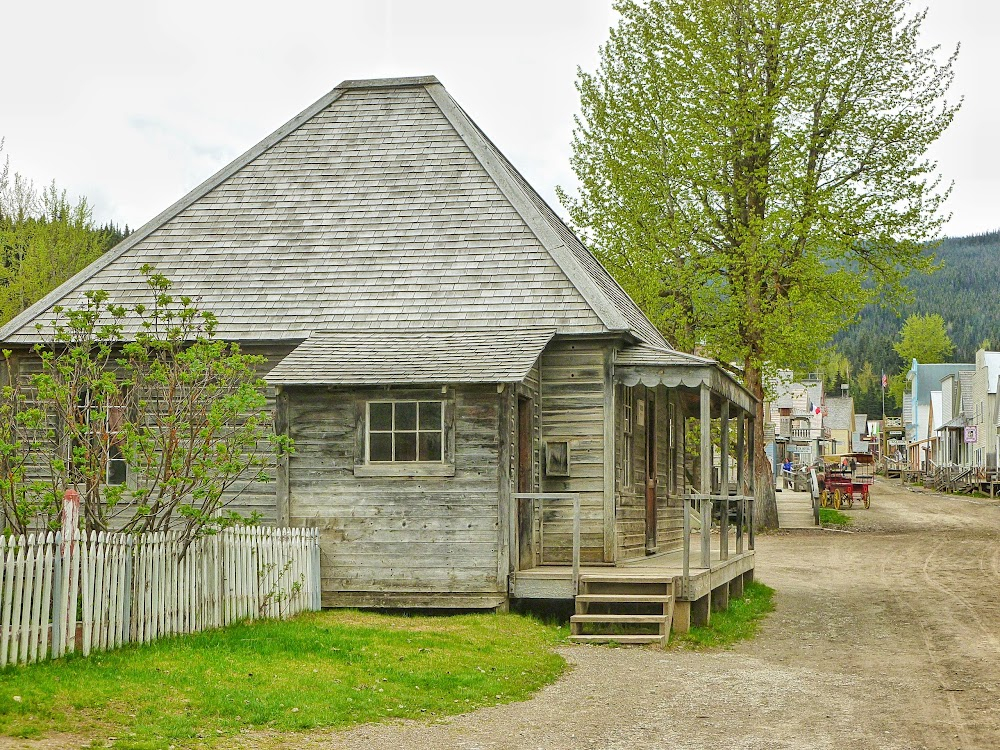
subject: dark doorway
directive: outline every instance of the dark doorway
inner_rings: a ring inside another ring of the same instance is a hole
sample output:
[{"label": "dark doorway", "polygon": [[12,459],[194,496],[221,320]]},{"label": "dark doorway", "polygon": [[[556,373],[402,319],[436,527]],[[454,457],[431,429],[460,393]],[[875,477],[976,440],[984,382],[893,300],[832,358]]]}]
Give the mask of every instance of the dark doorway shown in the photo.
[{"label": "dark doorway", "polygon": [[645,486],[646,508],[646,537],[645,546],[647,554],[657,551],[657,503],[656,498],[657,476],[656,449],[656,420],[655,401],[651,393],[647,399],[645,420],[646,424],[645,434],[646,438],[646,469]]},{"label": "dark doorway", "polygon": [[[532,438],[533,428],[533,407],[531,399],[519,397],[517,408],[517,493],[530,493],[534,491],[533,482]],[[518,570],[534,567],[535,559],[533,544],[533,500],[521,498],[517,501],[518,537]]]}]

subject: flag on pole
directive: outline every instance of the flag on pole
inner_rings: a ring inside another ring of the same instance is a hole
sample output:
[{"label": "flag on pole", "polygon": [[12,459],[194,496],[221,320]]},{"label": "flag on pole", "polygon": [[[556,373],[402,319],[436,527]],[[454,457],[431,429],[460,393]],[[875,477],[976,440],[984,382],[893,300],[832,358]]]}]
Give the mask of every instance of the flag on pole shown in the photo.
[{"label": "flag on pole", "polygon": [[883,372],[881,380],[882,385],[882,389],[886,388],[888,384],[888,379],[887,375]]}]

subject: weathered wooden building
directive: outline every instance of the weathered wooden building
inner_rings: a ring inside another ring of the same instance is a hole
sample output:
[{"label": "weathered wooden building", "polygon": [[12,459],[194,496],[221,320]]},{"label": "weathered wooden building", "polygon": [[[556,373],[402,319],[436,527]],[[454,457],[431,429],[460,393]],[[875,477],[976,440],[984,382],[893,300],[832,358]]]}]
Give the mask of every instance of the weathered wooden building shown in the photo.
[{"label": "weathered wooden building", "polygon": [[[570,566],[576,556],[584,576],[641,569],[706,617],[710,591],[723,603],[722,589],[738,591],[744,575],[752,575],[753,555],[739,535],[731,552],[729,520],[748,508],[753,400],[717,363],[674,351],[621,288],[433,77],[344,82],[0,331],[3,344],[26,353],[54,304],[74,304],[85,290],[102,289],[126,304],[149,296],[139,269],[148,263],[218,316],[220,335],[268,357],[278,428],[295,440],[295,453],[278,465],[274,482],[252,500],[269,521],[321,527],[325,605],[504,607],[511,597],[571,598],[581,580]],[[712,538],[712,507],[722,534]]]}]

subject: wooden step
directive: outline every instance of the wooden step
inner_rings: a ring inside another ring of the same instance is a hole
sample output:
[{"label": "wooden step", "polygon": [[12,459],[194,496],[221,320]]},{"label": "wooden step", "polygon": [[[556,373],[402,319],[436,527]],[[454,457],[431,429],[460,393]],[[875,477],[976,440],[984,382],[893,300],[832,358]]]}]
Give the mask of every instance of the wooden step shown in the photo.
[{"label": "wooden step", "polygon": [[569,640],[573,642],[584,643],[617,643],[625,645],[660,644],[664,644],[664,636],[655,634],[650,634],[646,635],[573,635],[569,636]]},{"label": "wooden step", "polygon": [[580,577],[580,583],[609,583],[627,585],[634,584],[638,585],[653,584],[669,584],[673,583],[675,576],[652,575],[645,575],[638,572],[623,574],[582,574]]},{"label": "wooden step", "polygon": [[668,616],[660,614],[659,615],[631,614],[577,614],[571,616],[571,622],[576,623],[635,623],[656,624],[668,622]]},{"label": "wooden step", "polygon": [[580,594],[576,596],[576,601],[587,603],[666,603],[672,600],[672,596],[668,594],[591,594]]}]

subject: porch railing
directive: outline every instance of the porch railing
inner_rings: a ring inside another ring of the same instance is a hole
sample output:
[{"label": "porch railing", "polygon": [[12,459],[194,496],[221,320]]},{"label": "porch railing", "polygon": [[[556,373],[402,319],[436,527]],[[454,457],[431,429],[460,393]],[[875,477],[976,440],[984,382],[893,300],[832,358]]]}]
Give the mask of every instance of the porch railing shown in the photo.
[{"label": "porch railing", "polygon": [[[579,591],[581,532],[580,503],[580,493],[514,493],[512,496],[515,501],[518,518],[522,517],[520,510],[523,503],[528,503],[531,510],[530,514],[533,543],[536,532],[538,537],[539,563],[552,562],[544,560],[545,546],[546,503],[571,501],[573,505],[572,520],[572,583],[574,597]],[[520,537],[516,521],[512,529],[513,544],[512,549],[515,566],[520,557]]]},{"label": "porch railing", "polygon": [[736,509],[736,553],[741,554],[745,549],[754,550],[754,497],[747,495],[728,495],[689,493],[684,496],[683,509],[682,568],[684,592],[688,593],[690,576],[693,526],[696,519],[700,533],[699,568],[711,568],[711,536],[712,520],[718,508],[720,536],[719,560],[729,560],[729,541],[730,509]]}]

